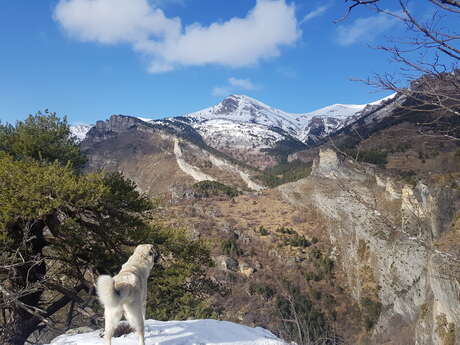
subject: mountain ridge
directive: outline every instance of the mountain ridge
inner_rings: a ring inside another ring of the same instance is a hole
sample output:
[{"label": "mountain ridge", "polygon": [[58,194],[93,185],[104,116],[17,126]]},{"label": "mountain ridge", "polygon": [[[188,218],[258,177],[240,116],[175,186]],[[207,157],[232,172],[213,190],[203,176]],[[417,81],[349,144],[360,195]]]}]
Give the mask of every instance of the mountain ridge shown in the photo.
[{"label": "mountain ridge", "polygon": [[[235,160],[262,169],[274,166],[286,160],[289,155],[315,145],[321,141],[362,117],[377,107],[381,106],[388,97],[381,100],[364,105],[352,104],[335,104],[307,113],[290,113],[275,108],[248,96],[242,95],[230,95],[217,104],[199,111],[188,113],[182,116],[168,117],[156,120],[143,117],[124,115],[132,119],[127,124],[143,123],[165,129],[174,132],[179,128],[188,128],[187,132],[192,133],[194,138],[200,136],[197,140]],[[85,138],[89,126],[85,127],[81,125],[72,129],[73,134],[81,141]]]},{"label": "mountain ridge", "polygon": [[[347,119],[359,112],[369,105],[378,104],[392,95],[368,104],[332,104],[310,112],[302,113],[290,113],[270,106],[254,98],[245,95],[233,94],[225,98],[219,103],[213,106],[200,110],[182,115],[157,119],[153,119],[128,115],[127,116],[135,117],[144,122],[160,122],[164,120],[169,120],[196,123],[203,123],[207,121],[219,119],[244,123],[264,125],[268,127],[279,127],[303,142],[306,136],[299,134],[315,117],[326,118],[330,117],[338,119]],[[72,132],[79,140],[83,140],[86,134],[93,125],[78,124],[71,127]]]}]

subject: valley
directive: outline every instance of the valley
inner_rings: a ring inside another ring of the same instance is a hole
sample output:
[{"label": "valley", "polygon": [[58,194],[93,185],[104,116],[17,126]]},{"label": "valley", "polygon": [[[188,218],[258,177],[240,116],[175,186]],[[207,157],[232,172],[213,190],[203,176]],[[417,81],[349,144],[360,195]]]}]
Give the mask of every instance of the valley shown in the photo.
[{"label": "valley", "polygon": [[[167,227],[182,229],[192,238],[205,240],[209,244],[215,265],[206,274],[221,288],[206,298],[206,305],[215,317],[269,329],[281,337],[303,343],[321,335],[326,337],[325,344],[413,344],[448,344],[460,322],[458,308],[452,308],[460,291],[457,278],[440,274],[443,265],[451,265],[455,277],[458,271],[457,263],[448,259],[458,257],[458,224],[460,193],[458,186],[460,160],[456,143],[436,134],[439,129],[435,123],[428,136],[418,131],[417,120],[411,112],[398,113],[407,100],[402,96],[394,96],[367,106],[331,106],[319,111],[294,117],[244,96],[230,96],[217,106],[181,117],[155,120],[116,115],[90,129],[81,143],[82,150],[88,157],[87,170],[120,171],[135,182],[139,189],[158,200],[158,213],[155,219]],[[297,333],[288,319],[299,325],[301,331]]]}]

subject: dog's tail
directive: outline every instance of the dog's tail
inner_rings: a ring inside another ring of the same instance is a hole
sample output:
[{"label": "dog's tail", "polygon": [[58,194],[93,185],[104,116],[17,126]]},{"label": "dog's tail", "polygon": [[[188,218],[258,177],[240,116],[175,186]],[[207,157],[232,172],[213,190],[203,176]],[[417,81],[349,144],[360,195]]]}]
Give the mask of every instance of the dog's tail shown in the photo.
[{"label": "dog's tail", "polygon": [[96,286],[97,294],[101,303],[105,306],[109,306],[114,307],[120,305],[123,297],[119,290],[115,290],[114,282],[113,278],[107,275],[102,275],[98,277]]}]

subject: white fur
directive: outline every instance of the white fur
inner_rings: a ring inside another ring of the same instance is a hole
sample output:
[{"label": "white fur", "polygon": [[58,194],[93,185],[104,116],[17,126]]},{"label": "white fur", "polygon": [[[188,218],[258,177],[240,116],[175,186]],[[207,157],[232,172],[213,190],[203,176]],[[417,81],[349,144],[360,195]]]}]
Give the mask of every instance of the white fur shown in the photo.
[{"label": "white fur", "polygon": [[147,288],[147,280],[151,270],[158,256],[152,245],[146,244],[137,246],[133,254],[123,266],[118,274],[112,278],[111,276],[103,275],[98,277],[96,288],[100,302],[104,305],[105,327],[105,333],[104,337],[107,345],[111,345],[111,340],[121,318],[124,315],[132,328],[134,328],[139,337],[139,345],[145,345],[144,338],[144,325],[146,304]]}]

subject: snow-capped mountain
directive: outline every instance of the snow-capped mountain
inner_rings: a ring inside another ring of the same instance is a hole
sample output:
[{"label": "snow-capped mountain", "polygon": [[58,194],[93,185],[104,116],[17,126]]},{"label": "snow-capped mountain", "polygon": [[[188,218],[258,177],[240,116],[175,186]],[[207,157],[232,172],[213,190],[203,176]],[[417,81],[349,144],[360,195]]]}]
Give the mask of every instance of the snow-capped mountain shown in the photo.
[{"label": "snow-capped mountain", "polygon": [[272,107],[248,96],[240,95],[231,95],[216,105],[178,118],[172,118],[182,121],[186,120],[191,125],[203,136],[207,144],[218,149],[239,147],[244,146],[248,148],[264,150],[268,147],[274,147],[284,140],[296,140],[303,144],[311,144],[341,128],[345,125],[357,119],[364,111],[372,106],[377,106],[382,100],[368,104],[335,104],[311,112],[296,114],[283,111]]},{"label": "snow-capped mountain", "polygon": [[317,110],[303,114],[298,117],[298,122],[304,124],[298,133],[297,138],[304,143],[312,143],[326,136],[343,127],[348,121],[351,118],[365,109],[366,105],[342,104],[334,104]]},{"label": "snow-capped mountain", "polygon": [[[274,108],[255,99],[244,95],[231,95],[218,104],[202,110],[184,115],[157,120],[143,117],[131,117],[131,125],[135,125],[136,121],[160,128],[188,128],[197,135],[202,137],[206,145],[236,159],[257,167],[262,168],[276,164],[279,159],[294,152],[302,150],[353,122],[379,106],[384,101],[389,98],[368,104],[357,105],[351,104],[334,104],[308,113],[290,113]],[[92,126],[88,125],[78,125],[71,128],[73,134],[82,141]]]},{"label": "snow-capped mountain", "polygon": [[230,95],[220,103],[216,105],[197,112],[191,113],[184,116],[201,123],[210,120],[221,119],[241,123],[252,123],[262,125],[269,127],[277,127],[282,129],[292,135],[296,135],[299,128],[299,123],[296,119],[296,114],[292,114],[269,106],[257,100],[247,96],[241,95]]},{"label": "snow-capped mountain", "polygon": [[72,135],[76,137],[79,142],[83,141],[85,139],[86,135],[93,126],[94,125],[84,124],[77,124],[69,127]]},{"label": "snow-capped mountain", "polygon": [[293,137],[305,143],[312,139],[316,139],[320,137],[325,136],[340,128],[351,119],[367,108],[378,105],[383,101],[388,99],[392,96],[367,104],[334,104],[314,111],[299,114],[286,112],[272,107],[250,97],[242,95],[231,95],[218,104],[202,110],[185,115],[195,126],[203,132],[207,125],[215,128],[217,123],[209,121],[219,120],[226,121],[226,130],[230,130],[230,123],[238,124],[238,129],[241,129],[241,124],[255,124],[264,126],[268,128],[275,127],[281,129]]}]

